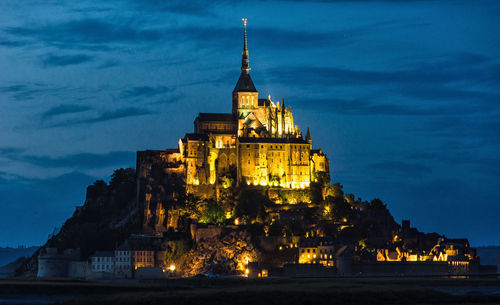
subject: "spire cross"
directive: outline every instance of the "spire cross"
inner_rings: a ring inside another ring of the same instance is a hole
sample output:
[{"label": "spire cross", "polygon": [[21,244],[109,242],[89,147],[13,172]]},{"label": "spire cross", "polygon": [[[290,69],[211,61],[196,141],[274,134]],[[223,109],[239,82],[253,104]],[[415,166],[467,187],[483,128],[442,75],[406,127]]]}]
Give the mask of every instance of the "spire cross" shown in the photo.
[{"label": "spire cross", "polygon": [[247,22],[247,18],[242,18],[242,21],[244,22],[244,26],[246,29]]}]

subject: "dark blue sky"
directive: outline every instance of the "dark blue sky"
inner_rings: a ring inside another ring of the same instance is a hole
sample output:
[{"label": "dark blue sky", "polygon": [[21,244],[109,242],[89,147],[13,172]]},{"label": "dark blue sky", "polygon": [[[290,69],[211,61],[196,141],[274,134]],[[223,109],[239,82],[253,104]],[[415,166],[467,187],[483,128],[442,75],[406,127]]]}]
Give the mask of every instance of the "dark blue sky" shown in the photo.
[{"label": "dark blue sky", "polygon": [[331,159],[333,180],[343,184],[345,191],[365,199],[382,198],[397,220],[410,219],[413,225],[426,232],[437,231],[451,237],[466,237],[475,245],[500,244],[500,200],[498,194],[500,187],[500,3],[496,1],[292,1],[168,1],[152,0],[54,1],[7,0],[0,3],[0,246],[43,243],[54,226],[60,226],[84,200],[85,187],[96,179],[107,179],[115,168],[135,165],[135,150],[176,147],[178,139],[193,128],[193,120],[198,112],[230,112],[231,92],[238,78],[242,43],[241,17],[248,18],[251,75],[261,95],[284,100],[293,108],[295,121],[303,129],[311,127],[313,146],[323,148]]}]

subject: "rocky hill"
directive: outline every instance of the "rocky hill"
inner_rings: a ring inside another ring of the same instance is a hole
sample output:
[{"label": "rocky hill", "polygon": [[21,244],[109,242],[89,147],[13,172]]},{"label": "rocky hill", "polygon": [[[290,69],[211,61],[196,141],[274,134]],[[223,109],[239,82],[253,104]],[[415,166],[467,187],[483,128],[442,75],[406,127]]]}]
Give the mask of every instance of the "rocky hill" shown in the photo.
[{"label": "rocky hill", "polygon": [[[236,185],[234,177],[229,175],[220,178],[221,185],[217,200],[189,195],[177,177],[168,176],[162,168],[171,165],[159,154],[150,154],[153,158],[143,158],[142,171],[137,175],[134,169],[119,169],[114,171],[109,183],[99,180],[87,187],[85,201],[64,224],[58,233],[51,237],[43,247],[57,248],[60,252],[67,249],[80,249],[81,259],[85,259],[98,250],[113,250],[133,233],[152,234],[162,237],[165,253],[164,264],[174,263],[177,267],[179,274],[187,276],[203,273],[242,273],[242,262],[259,260],[274,265],[295,261],[297,246],[301,238],[329,237],[341,245],[350,245],[362,254],[375,259],[376,249],[394,246],[394,234],[401,230],[384,203],[377,198],[369,202],[344,193],[340,184],[327,185],[313,184],[310,189],[284,192],[278,188],[242,184]],[[430,244],[415,243],[410,245],[398,240],[402,248],[427,249],[435,244],[440,235],[425,235],[412,228],[413,236]],[[37,252],[25,261],[15,270],[16,275],[34,276],[37,271]],[[193,227],[210,225],[219,229],[218,234],[201,239],[193,237]],[[295,203],[287,202],[291,198]]]},{"label": "rocky hill", "polygon": [[[142,222],[142,209],[136,204],[136,177],[135,170],[130,168],[126,169],[122,168],[114,171],[109,184],[104,181],[100,180],[87,187],[86,198],[83,206],[77,208],[73,215],[66,221],[58,233],[50,238],[42,247],[55,247],[61,251],[69,248],[80,249],[82,258],[86,258],[97,250],[112,250],[132,233],[140,233]],[[15,275],[35,276],[37,271],[37,260],[38,250],[27,260],[15,271]]]}]

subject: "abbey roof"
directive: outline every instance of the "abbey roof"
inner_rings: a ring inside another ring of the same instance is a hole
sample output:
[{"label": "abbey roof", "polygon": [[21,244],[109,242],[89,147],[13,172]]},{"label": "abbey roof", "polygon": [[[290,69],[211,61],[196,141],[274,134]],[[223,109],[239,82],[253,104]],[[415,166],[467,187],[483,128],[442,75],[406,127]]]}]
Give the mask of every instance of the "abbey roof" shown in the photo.
[{"label": "abbey roof", "polygon": [[201,121],[228,121],[230,122],[235,120],[233,114],[229,113],[199,113],[197,119]]},{"label": "abbey roof", "polygon": [[257,92],[249,73],[245,71],[242,71],[239,78],[237,83],[233,91],[234,92]]}]

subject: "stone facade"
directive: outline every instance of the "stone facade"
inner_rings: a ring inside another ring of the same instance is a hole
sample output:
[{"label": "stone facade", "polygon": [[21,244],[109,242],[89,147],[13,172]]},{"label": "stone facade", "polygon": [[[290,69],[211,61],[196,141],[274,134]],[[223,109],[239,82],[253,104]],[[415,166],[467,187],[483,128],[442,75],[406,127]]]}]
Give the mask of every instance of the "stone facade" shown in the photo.
[{"label": "stone facade", "polygon": [[[194,121],[194,132],[186,134],[178,143],[178,148],[161,151],[150,151],[138,152],[137,170],[139,177],[139,201],[145,204],[145,222],[165,223],[164,219],[150,219],[167,214],[164,200],[151,198],[151,194],[159,194],[153,189],[158,187],[159,183],[173,179],[182,180],[186,187],[187,192],[203,197],[217,197],[218,184],[221,177],[230,173],[232,168],[236,168],[237,183],[278,187],[286,189],[306,189],[310,187],[311,182],[317,182],[325,177],[329,180],[329,160],[321,150],[313,150],[311,136],[308,128],[305,139],[300,129],[295,123],[291,107],[285,105],[284,100],[274,101],[271,97],[261,98],[250,76],[249,60],[246,39],[246,27],[240,77],[232,93],[232,113],[200,113]],[[161,177],[155,181],[146,181],[152,176]],[[156,162],[157,168],[151,165],[152,161]]]}]

